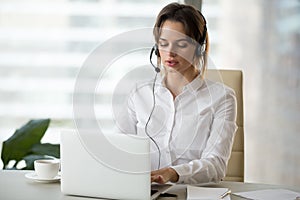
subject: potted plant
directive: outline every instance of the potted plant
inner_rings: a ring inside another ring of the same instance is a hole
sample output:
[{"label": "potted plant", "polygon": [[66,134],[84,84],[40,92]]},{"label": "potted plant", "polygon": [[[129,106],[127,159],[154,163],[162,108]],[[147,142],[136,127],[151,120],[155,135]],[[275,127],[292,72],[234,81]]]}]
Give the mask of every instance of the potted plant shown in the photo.
[{"label": "potted plant", "polygon": [[[38,119],[36,120],[31,120],[20,128],[16,130],[14,134],[10,138],[3,142],[2,147],[1,157],[3,164],[3,169],[17,169],[17,166],[20,161],[24,160],[26,164],[26,167],[20,169],[32,170],[34,168],[33,166],[34,160],[39,159],[43,159],[51,157],[52,158],[60,158],[59,145],[60,144],[41,143],[41,140],[45,133],[50,123],[50,119]],[[15,162],[12,168],[9,168],[8,163],[12,160],[16,161]]]}]

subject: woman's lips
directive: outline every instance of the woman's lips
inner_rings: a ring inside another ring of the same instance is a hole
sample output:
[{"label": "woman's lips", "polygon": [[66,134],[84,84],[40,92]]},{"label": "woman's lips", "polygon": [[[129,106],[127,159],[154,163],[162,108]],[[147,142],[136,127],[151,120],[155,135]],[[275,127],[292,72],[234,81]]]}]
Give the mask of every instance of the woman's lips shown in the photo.
[{"label": "woman's lips", "polygon": [[174,60],[166,60],[165,63],[167,66],[172,67],[173,67],[178,64],[178,62]]}]

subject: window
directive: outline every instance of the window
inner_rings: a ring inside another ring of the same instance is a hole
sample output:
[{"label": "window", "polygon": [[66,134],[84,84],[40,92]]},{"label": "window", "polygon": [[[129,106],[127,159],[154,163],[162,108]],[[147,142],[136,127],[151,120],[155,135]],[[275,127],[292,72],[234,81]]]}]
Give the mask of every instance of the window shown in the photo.
[{"label": "window", "polygon": [[[57,143],[59,139],[59,131],[60,127],[69,128],[74,128],[72,105],[72,96],[76,77],[83,62],[93,49],[106,40],[120,33],[137,28],[152,27],[159,10],[170,1],[164,0],[144,1],[124,0],[91,0],[87,1],[75,0],[59,0],[55,1],[43,0],[39,1],[31,0],[25,2],[16,0],[6,0],[1,2],[0,11],[0,72],[1,76],[0,83],[0,141],[5,140],[12,135],[15,130],[32,118],[51,118],[51,123],[43,141]],[[104,116],[105,111],[99,113]]]}]

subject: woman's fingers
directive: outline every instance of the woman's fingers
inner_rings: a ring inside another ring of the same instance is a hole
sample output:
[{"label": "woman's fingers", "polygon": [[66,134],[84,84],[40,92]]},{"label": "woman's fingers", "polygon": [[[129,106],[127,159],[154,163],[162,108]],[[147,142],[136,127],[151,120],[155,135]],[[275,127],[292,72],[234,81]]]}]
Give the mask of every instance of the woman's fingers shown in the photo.
[{"label": "woman's fingers", "polygon": [[157,170],[151,172],[151,182],[164,183],[168,182],[169,181],[173,182],[177,182],[179,178],[178,174],[177,173],[174,169],[170,168],[165,168]]},{"label": "woman's fingers", "polygon": [[158,183],[163,184],[167,182],[162,175],[155,175],[151,176],[151,182],[154,182]]}]

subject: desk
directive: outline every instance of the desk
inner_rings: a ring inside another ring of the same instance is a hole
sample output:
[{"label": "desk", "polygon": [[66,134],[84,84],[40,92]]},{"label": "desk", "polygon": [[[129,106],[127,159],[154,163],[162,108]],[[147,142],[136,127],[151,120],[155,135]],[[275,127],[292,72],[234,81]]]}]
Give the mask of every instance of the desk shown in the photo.
[{"label": "desk", "polygon": [[[19,200],[41,200],[39,199],[48,200],[95,200],[95,198],[89,198],[70,196],[63,195],[60,190],[60,183],[40,183],[29,180],[25,178],[25,174],[32,171],[10,170],[0,170],[0,199]],[[248,191],[262,189],[283,188],[292,190],[300,193],[300,188],[287,187],[271,185],[259,184],[248,183],[230,182],[222,182],[218,184],[207,184],[204,186],[213,187],[223,187],[230,188],[234,192]],[[186,199],[186,185],[177,185],[170,189],[169,193],[173,193],[178,195],[178,200]],[[243,199],[235,196],[231,196],[231,200],[240,200]],[[160,198],[161,200],[166,199],[175,199],[173,198]]]}]

